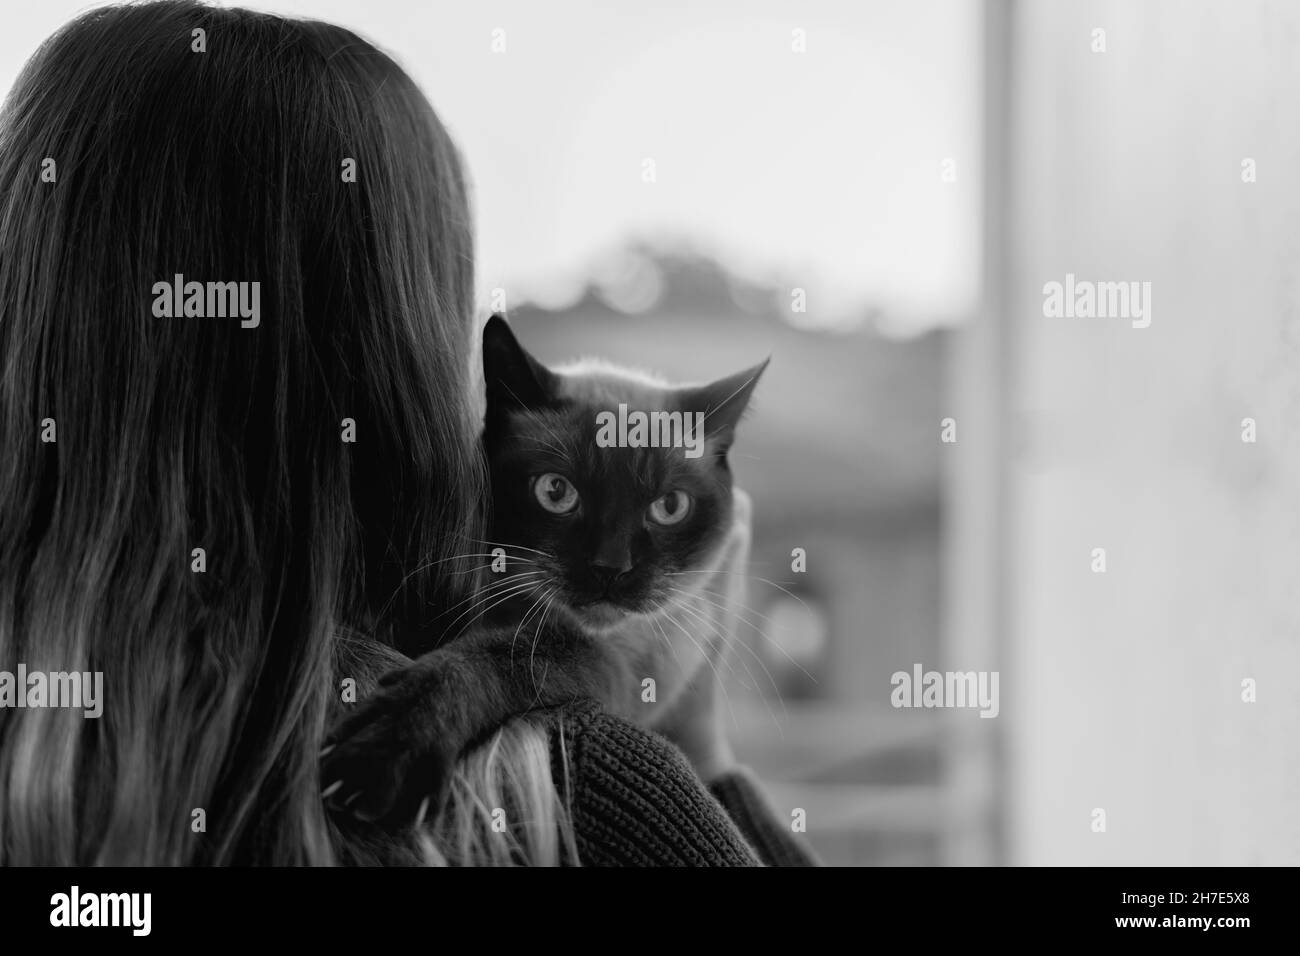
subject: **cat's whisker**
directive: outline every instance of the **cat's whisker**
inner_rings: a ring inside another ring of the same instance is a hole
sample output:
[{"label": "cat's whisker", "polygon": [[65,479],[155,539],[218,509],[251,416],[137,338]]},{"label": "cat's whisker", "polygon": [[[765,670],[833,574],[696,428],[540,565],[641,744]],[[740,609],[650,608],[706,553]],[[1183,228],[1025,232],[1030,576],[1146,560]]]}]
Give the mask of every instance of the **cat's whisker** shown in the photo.
[{"label": "cat's whisker", "polygon": [[[736,680],[744,687],[761,693],[758,683],[746,664],[742,659],[741,664],[745,667],[751,685],[746,685],[743,676],[736,670],[735,663],[723,652],[719,657]],[[694,614],[693,616],[708,627],[713,637],[717,638],[723,646],[724,651],[730,648],[732,639],[707,618]],[[670,603],[678,609],[688,614],[693,612],[684,602],[670,599]]]},{"label": "cat's whisker", "polygon": [[[684,592],[670,587],[670,589],[705,602],[725,615],[730,615],[748,627],[763,640],[765,644],[773,646],[785,654],[793,665],[798,668],[815,683],[815,679],[794,660],[769,634],[739,613],[738,607],[747,607],[737,602],[723,604],[706,597],[707,588],[694,592]],[[750,646],[748,642],[736,636],[735,640],[760,664],[777,694],[780,696],[779,689],[764,661]],[[729,600],[728,595],[718,595],[725,600]]]},{"label": "cat's whisker", "polygon": [[[691,615],[705,625],[713,636],[717,638],[723,646],[724,651],[730,648],[735,638],[727,634],[725,628],[719,628],[716,622],[692,608],[685,601],[669,599],[671,603],[680,610]],[[732,675],[745,687],[744,680],[736,669],[733,661],[729,659],[727,654],[723,653],[719,655],[729,669]],[[742,659],[741,664],[746,668],[753,690],[760,691],[759,686],[747,664]]]},{"label": "cat's whisker", "polygon": [[549,552],[516,544],[508,544],[485,539],[478,539],[480,543],[489,546],[499,547],[508,550],[512,548],[538,554],[548,558],[554,558],[554,555]]},{"label": "cat's whisker", "polygon": [[563,449],[564,441],[564,437],[559,433],[543,418],[539,418],[533,419],[544,428],[550,437],[555,439],[559,446],[558,450],[563,458],[568,462],[569,456]]},{"label": "cat's whisker", "polygon": [[454,560],[462,560],[470,555],[457,555],[449,556],[440,560],[426,563],[417,566],[402,576],[388,599],[384,602],[379,611],[379,616],[383,617],[402,589],[414,576],[439,564]]},{"label": "cat's whisker", "polygon": [[[781,710],[788,715],[787,707],[785,709],[785,699],[781,694],[781,688],[777,684],[775,679],[763,658],[750,646],[749,642],[737,635],[730,635],[729,640],[736,644],[758,663],[767,679],[767,683],[772,685],[772,691],[781,702]],[[778,644],[759,627],[736,614],[734,617],[763,639],[763,643],[773,645],[784,653],[784,649]],[[726,606],[716,604],[699,594],[694,594],[698,599],[706,602],[727,615],[733,611]],[[750,670],[749,663],[742,657],[741,662],[745,667],[746,672],[749,672],[750,678],[754,679],[754,672]],[[789,662],[803,670],[793,658]],[[755,679],[755,690],[758,686],[758,683]],[[728,640],[728,637],[724,635],[723,640]],[[803,671],[806,675],[808,671]]]},{"label": "cat's whisker", "polygon": [[465,604],[482,598],[490,592],[498,589],[504,585],[518,582],[521,578],[532,577],[546,572],[538,570],[532,571],[519,572],[489,583],[462,600],[457,602],[443,611],[440,617],[450,613]]},{"label": "cat's whisker", "polygon": [[758,617],[767,621],[775,627],[776,623],[770,618],[748,605],[733,599],[732,595],[703,586],[697,586],[693,590],[683,593],[691,593],[701,595],[713,595],[727,602],[726,606],[718,605],[721,609],[726,610],[737,608],[749,611]]},{"label": "cat's whisker", "polygon": [[[487,557],[494,558],[498,556],[490,553],[465,553],[451,555],[438,560],[429,562],[416,566],[404,575],[394,589],[392,594],[380,608],[379,616],[383,617],[403,587],[416,575],[426,570],[451,561],[460,561],[471,558],[480,557]],[[485,566],[476,566],[467,569],[451,572],[453,576],[482,571]],[[518,558],[520,562],[536,564],[532,559]]]},{"label": "cat's whisker", "polygon": [[[740,724],[734,710],[722,676],[713,662],[707,650],[692,636],[688,630],[669,613],[665,615],[667,619],[681,630],[688,640],[694,645],[713,672],[718,688],[722,692],[734,726],[739,728]],[[675,602],[669,602],[684,611],[688,609]]]},{"label": "cat's whisker", "polygon": [[[531,420],[546,430],[549,435],[562,445],[563,439],[542,416],[532,416]],[[520,400],[508,383],[501,381],[500,383],[515,399],[521,407],[528,407],[528,404]]]},{"label": "cat's whisker", "polygon": [[513,666],[514,654],[514,648],[520,633],[524,626],[532,615],[542,604],[546,597],[545,592],[541,597],[534,599],[526,611],[520,618],[515,630],[512,635],[510,644],[511,652],[511,666]]},{"label": "cat's whisker", "polygon": [[812,609],[804,602],[802,598],[777,582],[758,576],[753,576],[752,579],[769,585],[776,588],[789,597],[796,601],[807,611],[812,614]]},{"label": "cat's whisker", "polygon": [[[490,592],[480,592],[476,597],[475,603],[464,610],[443,629],[443,635],[451,634],[454,627],[463,620],[467,621],[460,630],[455,631],[450,640],[454,640],[475,621],[479,619],[496,605],[491,603],[499,598],[506,599],[514,595],[524,593],[529,587],[540,586],[544,581],[535,580],[526,582],[515,582],[506,587],[500,587]],[[444,638],[443,643],[448,639]]]},{"label": "cat's whisker", "polygon": [[[727,636],[718,629],[714,623],[704,618],[680,601],[669,601],[672,606],[704,624],[713,637],[717,638],[722,646],[722,652],[717,655],[734,677],[744,685],[740,674],[736,671],[734,662],[730,660],[725,651],[731,646]],[[702,654],[713,664],[713,658],[709,657],[707,648],[699,645]],[[714,665],[714,671],[718,678],[722,687],[721,675]],[[680,623],[670,617],[669,620],[681,627]],[[753,676],[751,672],[750,677],[752,682]]]},{"label": "cat's whisker", "polygon": [[560,588],[557,584],[545,598],[546,602],[541,616],[534,628],[534,636],[530,653],[529,672],[533,678],[535,691],[539,697],[542,691],[536,681],[534,665],[537,642],[541,637],[547,616],[553,608],[553,601]]},{"label": "cat's whisker", "polygon": [[[448,626],[447,631],[467,615],[476,614],[456,634],[453,640],[461,634],[476,620],[480,619],[489,612],[514,597],[532,593],[532,591],[545,585],[546,579],[538,581],[531,581],[513,585],[503,590],[499,589],[480,602],[463,612]],[[498,598],[489,607],[482,606]]]},{"label": "cat's whisker", "polygon": [[680,662],[680,656],[676,650],[675,646],[668,638],[657,616],[651,616],[649,619],[650,623],[657,629],[658,635],[668,648],[673,655],[675,661]]},{"label": "cat's whisker", "polygon": [[[787,708],[779,687],[770,671],[759,655],[751,648],[747,642],[737,637],[730,641],[719,626],[699,613],[687,607],[679,601],[677,605],[700,621],[709,628],[729,647],[733,643],[751,655],[764,673],[772,687],[774,693],[782,707],[784,720],[788,722],[789,717]],[[777,720],[769,705],[766,706],[780,733],[784,736],[784,725]],[[749,667],[747,662],[741,659],[742,664],[753,680],[753,674]],[[766,704],[766,696],[761,694],[764,698]]]},{"label": "cat's whisker", "polygon": [[726,458],[729,456],[733,458],[743,458],[756,461],[762,461],[761,457],[750,454],[735,453],[733,450],[700,456],[704,458]]},{"label": "cat's whisker", "polygon": [[[494,561],[483,565],[479,565],[463,570],[452,572],[452,575],[460,575],[483,572],[492,568],[495,560],[499,556],[490,556],[494,557]],[[512,563],[521,564],[527,566],[540,567],[540,562],[531,559],[514,556],[507,556],[507,564]]]},{"label": "cat's whisker", "polygon": [[[752,572],[746,571],[732,571],[721,568],[701,568],[697,569],[686,569],[670,572],[664,572],[662,576],[671,577],[692,574],[714,575],[715,574],[753,578]],[[769,564],[773,562],[754,562],[747,562],[751,565]],[[792,585],[796,582],[785,582]]]},{"label": "cat's whisker", "polygon": [[[476,557],[495,558],[499,556],[489,552],[487,553],[468,553],[452,555],[441,559],[420,565],[414,568],[403,577],[403,584],[412,576],[420,572],[447,562],[463,560]],[[532,559],[525,559],[521,557],[514,559],[521,561],[527,560],[531,562]],[[470,568],[474,570],[479,568]]]},{"label": "cat's whisker", "polygon": [[545,580],[518,586],[507,592],[499,592],[491,597],[500,599],[489,605],[473,609],[476,613],[466,621],[450,640],[454,641],[460,637],[469,627],[495,609],[508,602],[517,599],[526,599],[539,589],[545,586]]},{"label": "cat's whisker", "polygon": [[[687,574],[734,574],[775,587],[783,593],[796,601],[810,614],[814,613],[800,597],[778,583],[762,577],[750,575],[742,572],[730,572],[722,570],[709,571],[705,570],[698,571],[688,570],[666,573],[664,577],[674,577]],[[769,643],[771,643],[784,653],[793,665],[797,667],[811,680],[816,683],[816,679],[792,658],[782,648],[769,638]],[[727,600],[729,596],[701,586],[698,591],[710,593]],[[751,607],[743,604],[739,605],[774,624],[771,619],[761,614]],[[744,622],[762,634],[762,630],[756,627],[749,620]]]},{"label": "cat's whisker", "polygon": [[725,601],[730,600],[728,595],[705,588],[700,588],[695,593],[703,600],[725,613],[732,613],[743,623],[764,639],[765,643],[775,648],[784,655],[789,662],[815,684],[818,683],[815,677],[810,673],[796,660],[769,634],[739,613],[741,609],[749,611],[766,620],[776,629],[776,624],[771,618],[740,602],[725,605],[706,596],[713,595]]},{"label": "cat's whisker", "polygon": [[544,592],[539,598],[535,598],[523,615],[521,615],[515,630],[512,635],[510,644],[511,652],[511,664],[513,667],[514,655],[514,649],[521,632],[531,616],[542,606],[548,595],[554,593],[555,587],[553,587],[548,591]]},{"label": "cat's whisker", "polygon": [[[442,563],[448,560],[452,560],[460,558],[470,558],[474,557],[497,558],[501,556],[491,552],[483,552],[481,553],[468,553],[459,555],[455,555],[437,562],[433,562],[422,567],[430,567]],[[505,555],[507,557],[516,560],[525,560],[520,556]]]},{"label": "cat's whisker", "polygon": [[564,449],[550,442],[546,442],[535,436],[529,436],[531,441],[535,443],[536,447],[549,450],[554,452],[564,461],[571,464],[570,456]]}]

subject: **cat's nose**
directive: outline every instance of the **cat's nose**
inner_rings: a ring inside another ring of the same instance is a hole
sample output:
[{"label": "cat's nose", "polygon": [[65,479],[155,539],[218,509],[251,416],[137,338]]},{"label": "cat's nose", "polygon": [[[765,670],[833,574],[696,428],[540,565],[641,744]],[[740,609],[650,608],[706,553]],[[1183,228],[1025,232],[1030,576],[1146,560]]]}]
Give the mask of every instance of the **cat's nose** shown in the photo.
[{"label": "cat's nose", "polygon": [[590,574],[606,594],[616,581],[630,570],[630,565],[616,566],[592,562],[590,566]]}]

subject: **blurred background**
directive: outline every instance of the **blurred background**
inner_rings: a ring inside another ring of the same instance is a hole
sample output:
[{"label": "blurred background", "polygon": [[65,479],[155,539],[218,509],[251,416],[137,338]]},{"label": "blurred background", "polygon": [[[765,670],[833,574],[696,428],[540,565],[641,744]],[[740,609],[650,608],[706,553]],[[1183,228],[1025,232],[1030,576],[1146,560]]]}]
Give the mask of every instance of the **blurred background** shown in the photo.
[{"label": "blurred background", "polygon": [[[1236,864],[1300,862],[1300,617],[1293,583],[1300,559],[1300,220],[1300,7],[1278,0],[1042,3],[719,0],[628,5],[491,0],[469,3],[304,0],[243,5],[342,22],[392,52],[422,86],[462,148],[474,181],[483,310],[508,312],[523,341],[546,362],[593,354],[685,381],[712,378],[773,356],[735,453],[738,478],[756,500],[755,543],[743,645],[726,676],[729,719],[739,755],[763,777],[778,811],[807,810],[808,837],[828,863],[857,865],[1014,864]],[[1000,672],[1000,715],[890,707],[891,674],[921,668]],[[1152,282],[1152,323],[1043,317],[1043,286],[1070,273],[1093,280]],[[50,0],[8,11],[0,45],[0,90],[42,40],[85,5]],[[1094,548],[1106,549],[1107,571],[1095,572]]]}]

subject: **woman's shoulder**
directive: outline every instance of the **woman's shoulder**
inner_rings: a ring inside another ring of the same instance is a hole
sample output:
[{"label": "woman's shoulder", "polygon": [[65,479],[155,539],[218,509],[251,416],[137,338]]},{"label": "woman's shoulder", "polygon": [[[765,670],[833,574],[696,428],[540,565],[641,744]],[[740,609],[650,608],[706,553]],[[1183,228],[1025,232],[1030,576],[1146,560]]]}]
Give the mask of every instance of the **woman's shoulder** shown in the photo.
[{"label": "woman's shoulder", "polygon": [[752,866],[760,863],[738,828],[696,774],[683,754],[665,738],[603,710],[595,701],[580,700],[554,711],[552,766],[555,782],[567,799],[582,862],[591,865],[698,866]]}]

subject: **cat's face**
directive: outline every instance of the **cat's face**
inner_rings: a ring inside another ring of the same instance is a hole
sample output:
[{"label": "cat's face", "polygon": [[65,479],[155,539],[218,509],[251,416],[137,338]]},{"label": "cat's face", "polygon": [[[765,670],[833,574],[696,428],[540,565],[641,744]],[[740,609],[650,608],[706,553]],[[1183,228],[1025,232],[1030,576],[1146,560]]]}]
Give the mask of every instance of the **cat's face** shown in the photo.
[{"label": "cat's face", "polygon": [[[595,632],[611,628],[631,615],[653,615],[672,608],[682,592],[694,590],[693,572],[709,566],[732,525],[732,480],[726,454],[761,367],[706,386],[670,388],[609,367],[581,367],[555,372],[545,369],[521,349],[503,320],[493,317],[484,333],[484,366],[489,400],[484,441],[491,472],[493,507],[491,542],[507,547],[513,571],[543,585],[533,593]],[[678,412],[681,424],[702,426],[695,432],[659,432],[684,441],[676,447],[634,447],[638,439],[610,446],[608,439],[616,437],[621,404],[629,412]]]}]

